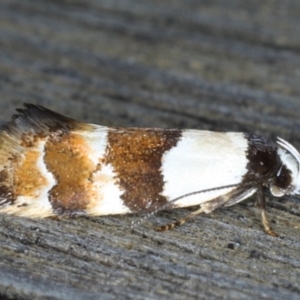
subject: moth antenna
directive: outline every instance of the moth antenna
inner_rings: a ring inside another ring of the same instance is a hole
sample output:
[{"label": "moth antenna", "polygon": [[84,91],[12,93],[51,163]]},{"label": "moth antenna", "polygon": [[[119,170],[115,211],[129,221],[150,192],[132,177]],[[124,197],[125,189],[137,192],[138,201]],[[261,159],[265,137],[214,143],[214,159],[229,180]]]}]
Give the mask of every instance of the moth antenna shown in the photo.
[{"label": "moth antenna", "polygon": [[[203,193],[229,188],[239,186],[248,186],[252,185],[258,182],[252,181],[245,184],[238,184],[238,183],[207,189],[191,192],[180,196],[169,201],[165,204],[163,206],[159,207],[152,211],[148,213],[137,221],[133,221],[131,225],[131,229],[133,230],[133,229],[141,224],[160,211],[164,210],[172,206],[173,203],[182,199],[188,197],[198,194]],[[212,200],[209,200],[205,202],[211,201]],[[204,202],[202,204],[206,203]]]},{"label": "moth antenna", "polygon": [[[156,209],[151,212],[147,213],[146,215],[142,217],[137,221],[132,221],[131,226],[131,230],[135,229],[134,228],[139,226],[140,225],[152,216],[161,210],[162,209]],[[165,204],[164,207],[166,206]]]}]

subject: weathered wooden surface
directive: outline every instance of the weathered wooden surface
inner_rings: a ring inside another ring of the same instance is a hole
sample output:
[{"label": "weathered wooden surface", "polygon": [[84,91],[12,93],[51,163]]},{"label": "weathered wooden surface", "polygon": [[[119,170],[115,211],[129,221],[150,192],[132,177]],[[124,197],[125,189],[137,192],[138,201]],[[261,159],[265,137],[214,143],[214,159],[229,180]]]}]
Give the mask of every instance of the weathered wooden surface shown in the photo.
[{"label": "weathered wooden surface", "polygon": [[[61,1],[1,0],[0,8],[0,121],[5,122],[22,102],[38,103],[74,118],[105,125],[173,127],[256,132],[273,137],[279,135],[300,148],[300,101],[300,25],[298,1],[209,1],[183,0],[165,1],[111,0],[97,1],[93,0]],[[163,233],[157,233],[151,229],[152,224],[164,223],[185,215],[190,210],[180,210],[159,213],[130,234],[130,224],[141,216],[121,216],[77,219],[60,221],[46,220],[30,220],[9,216],[0,216],[0,299],[174,299],[194,298],[271,299],[300,299],[300,228],[295,228],[300,222],[300,203],[285,200],[269,199],[269,214],[275,231],[281,234],[280,238],[269,237],[262,232],[258,213],[251,202],[215,212],[211,215],[198,217],[178,229]]]}]

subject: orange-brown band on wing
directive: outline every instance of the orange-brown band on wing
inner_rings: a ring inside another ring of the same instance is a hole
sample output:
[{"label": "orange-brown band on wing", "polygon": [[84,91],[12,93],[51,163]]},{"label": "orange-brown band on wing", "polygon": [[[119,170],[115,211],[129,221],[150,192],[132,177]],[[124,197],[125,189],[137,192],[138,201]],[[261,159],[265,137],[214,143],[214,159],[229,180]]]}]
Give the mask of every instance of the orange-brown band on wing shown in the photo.
[{"label": "orange-brown band on wing", "polygon": [[75,133],[70,132],[59,137],[55,136],[51,136],[45,146],[45,153],[44,160],[49,171],[53,174],[56,179],[57,183],[51,190],[49,193],[49,198],[55,212],[59,214],[68,215],[84,212],[91,199],[93,188],[90,179],[97,167],[89,158],[90,149],[83,137]]},{"label": "orange-brown band on wing", "polygon": [[16,197],[21,195],[23,196],[32,197],[33,201],[36,196],[36,192],[40,190],[39,189],[47,184],[47,180],[43,176],[38,167],[37,161],[41,154],[38,150],[34,149],[30,149],[24,153],[24,156],[15,168],[14,177],[14,189]]},{"label": "orange-brown band on wing", "polygon": [[108,145],[105,162],[112,165],[117,175],[118,181],[121,188],[125,191],[121,197],[125,205],[135,212],[140,211],[153,210],[161,206],[167,202],[166,198],[160,194],[163,190],[164,180],[161,171],[162,157],[164,153],[176,145],[181,135],[181,130],[127,129],[123,130],[112,130],[108,132]]}]

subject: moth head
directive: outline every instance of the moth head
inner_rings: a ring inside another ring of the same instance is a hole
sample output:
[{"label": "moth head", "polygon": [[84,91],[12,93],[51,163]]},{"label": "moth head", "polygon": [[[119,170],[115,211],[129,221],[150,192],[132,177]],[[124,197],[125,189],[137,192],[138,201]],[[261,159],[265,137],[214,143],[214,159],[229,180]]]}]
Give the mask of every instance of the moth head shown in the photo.
[{"label": "moth head", "polygon": [[278,146],[278,153],[280,160],[280,166],[278,170],[275,178],[271,186],[270,185],[270,190],[273,195],[278,197],[289,194],[300,194],[300,155],[298,151],[290,144],[284,140],[279,137],[277,142]]}]

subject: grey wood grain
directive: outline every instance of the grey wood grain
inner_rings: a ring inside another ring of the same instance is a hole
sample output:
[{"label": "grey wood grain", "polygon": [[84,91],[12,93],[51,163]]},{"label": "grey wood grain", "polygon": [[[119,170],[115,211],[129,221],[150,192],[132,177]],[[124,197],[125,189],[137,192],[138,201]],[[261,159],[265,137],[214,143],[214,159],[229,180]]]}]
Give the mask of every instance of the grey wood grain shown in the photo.
[{"label": "grey wood grain", "polygon": [[[4,123],[23,102],[37,103],[77,119],[105,125],[126,126],[172,127],[255,132],[274,138],[279,135],[300,148],[299,96],[300,92],[300,5],[298,1],[198,1],[192,0],[157,1],[119,0],[33,1],[2,0],[0,6],[0,121]],[[267,237],[262,231],[258,213],[252,201],[196,218],[178,229],[163,233],[152,231],[153,224],[161,224],[182,217],[191,210],[185,209],[161,212],[130,232],[131,223],[141,219],[138,215],[72,219],[60,221],[46,220],[32,220],[4,215],[0,215],[0,297],[4,299],[204,299],[212,298],[251,299],[299,299],[300,251],[300,232],[298,227],[300,219],[300,202],[270,198],[269,203],[269,214],[274,230],[281,234],[280,238]]]}]

